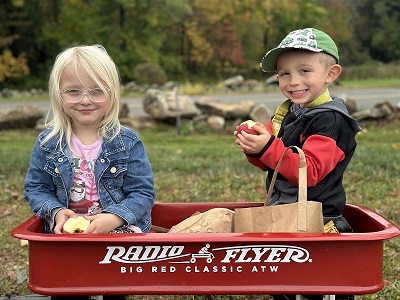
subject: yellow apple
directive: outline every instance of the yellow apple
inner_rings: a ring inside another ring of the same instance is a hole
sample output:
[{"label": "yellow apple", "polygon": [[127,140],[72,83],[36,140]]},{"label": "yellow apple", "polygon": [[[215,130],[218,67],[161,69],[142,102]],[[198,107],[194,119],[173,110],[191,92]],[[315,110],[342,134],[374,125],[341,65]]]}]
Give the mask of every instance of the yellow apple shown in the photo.
[{"label": "yellow apple", "polygon": [[86,230],[90,223],[90,221],[81,216],[79,216],[75,218],[69,218],[64,224],[63,229],[64,233],[77,234],[82,233]]}]

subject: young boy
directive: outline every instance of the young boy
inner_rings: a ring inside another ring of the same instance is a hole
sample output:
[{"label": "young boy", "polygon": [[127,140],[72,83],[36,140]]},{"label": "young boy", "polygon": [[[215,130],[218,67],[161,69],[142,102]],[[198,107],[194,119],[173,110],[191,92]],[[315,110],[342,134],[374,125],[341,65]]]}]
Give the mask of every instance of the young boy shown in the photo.
[{"label": "young boy", "polygon": [[[276,109],[275,114],[266,127],[260,124],[252,126],[260,134],[256,135],[235,131],[236,143],[241,147],[249,162],[265,171],[273,171],[281,155],[287,146],[295,145],[302,148],[306,156],[308,172],[308,199],[321,202],[323,207],[324,224],[332,220],[340,232],[352,232],[351,228],[342,215],[346,200],[346,195],[342,184],[343,174],[356,148],[355,137],[360,128],[356,120],[350,117],[343,100],[336,97],[331,97],[327,87],[338,78],[342,70],[339,64],[339,56],[337,48],[334,42],[325,32],[312,28],[291,31],[278,46],[265,54],[260,65],[264,72],[276,71],[280,90],[289,99]],[[299,157],[297,153],[289,150],[282,162],[269,205],[276,205],[289,203],[297,201],[298,187],[298,167]],[[273,172],[268,172],[267,183],[268,188]],[[335,299],[354,299],[350,296],[339,296]],[[292,299],[286,296],[275,296],[275,299]],[[308,299],[323,299],[314,297],[307,296]]]},{"label": "young boy", "polygon": [[[265,54],[260,65],[264,72],[276,71],[280,90],[289,99],[276,109],[275,114],[266,127],[261,124],[257,124],[252,127],[260,134],[256,135],[235,131],[236,143],[241,147],[249,162],[265,171],[269,171],[267,179],[267,189],[278,161],[286,147],[294,145],[300,147],[305,153],[307,162],[308,198],[322,203],[325,224],[332,220],[340,232],[352,232],[351,227],[343,217],[342,213],[346,202],[346,194],[342,184],[343,174],[353,155],[356,147],[355,137],[360,128],[356,120],[350,117],[342,99],[331,97],[327,87],[338,78],[343,68],[339,64],[339,55],[335,43],[325,32],[312,28],[306,28],[290,32],[278,46]],[[298,191],[298,169],[299,157],[297,153],[289,150],[282,162],[269,205],[276,205],[296,202]],[[273,299],[291,299],[295,296],[275,295]],[[336,296],[336,299],[353,299],[353,296]],[[322,299],[322,296],[304,296],[308,299]]]},{"label": "young boy", "polygon": [[[265,171],[273,171],[281,155],[287,146],[295,145],[302,148],[306,156],[308,171],[308,199],[321,202],[323,207],[324,224],[332,220],[340,232],[352,232],[351,228],[342,215],[346,200],[346,195],[342,184],[343,174],[354,153],[356,146],[355,137],[360,128],[356,120],[350,117],[343,100],[336,97],[331,97],[327,87],[338,78],[342,70],[339,64],[339,57],[338,50],[334,42],[325,32],[312,28],[306,28],[290,32],[278,46],[265,54],[260,65],[263,71],[267,72],[276,71],[280,90],[289,99],[276,109],[275,114],[266,127],[257,123],[253,128],[260,134],[256,135],[235,131],[236,143],[241,147],[249,162]],[[276,205],[289,203],[297,201],[298,187],[298,167],[299,157],[297,153],[289,150],[282,162],[269,205]],[[276,295],[274,299],[293,299],[288,296]],[[336,299],[353,299],[353,296],[337,296]],[[268,172],[267,183],[268,188],[273,172]],[[309,299],[323,299],[317,296],[305,296]]]}]

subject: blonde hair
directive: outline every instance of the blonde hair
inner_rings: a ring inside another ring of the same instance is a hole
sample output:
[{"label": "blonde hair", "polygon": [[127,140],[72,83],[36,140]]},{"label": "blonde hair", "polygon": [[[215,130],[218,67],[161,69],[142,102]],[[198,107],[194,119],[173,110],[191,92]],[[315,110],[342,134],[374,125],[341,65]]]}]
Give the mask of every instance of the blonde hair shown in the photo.
[{"label": "blonde hair", "polygon": [[120,131],[121,127],[118,117],[119,111],[120,89],[120,79],[118,69],[104,47],[100,45],[93,45],[89,46],[83,45],[66,49],[57,56],[49,77],[49,86],[50,110],[46,120],[46,127],[51,128],[50,132],[43,141],[44,143],[54,137],[58,136],[58,145],[62,148],[62,140],[64,135],[69,146],[72,132],[72,126],[70,117],[64,111],[60,91],[60,81],[63,73],[67,67],[73,67],[78,77],[78,69],[84,71],[109,97],[110,107],[98,129],[98,137],[104,137],[112,140]]},{"label": "blonde hair", "polygon": [[327,69],[336,64],[337,64],[337,60],[333,56],[329,54],[324,52],[320,52],[320,60],[323,65],[324,63],[325,68]]}]

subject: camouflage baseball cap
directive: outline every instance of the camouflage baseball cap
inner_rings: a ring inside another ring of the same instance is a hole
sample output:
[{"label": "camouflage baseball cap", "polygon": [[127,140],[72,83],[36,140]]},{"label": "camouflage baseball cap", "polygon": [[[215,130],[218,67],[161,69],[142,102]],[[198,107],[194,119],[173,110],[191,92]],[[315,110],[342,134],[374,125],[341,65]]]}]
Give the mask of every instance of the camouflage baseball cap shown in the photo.
[{"label": "camouflage baseball cap", "polygon": [[324,52],[331,55],[336,59],[337,63],[339,63],[339,56],[337,47],[335,43],[330,36],[323,32],[319,30],[312,28],[304,28],[306,29],[301,29],[290,32],[281,42],[277,47],[267,52],[262,59],[260,65],[261,69],[265,72],[270,72],[276,70],[276,62],[279,55],[283,52],[288,49],[303,49],[308,50],[314,52]]}]

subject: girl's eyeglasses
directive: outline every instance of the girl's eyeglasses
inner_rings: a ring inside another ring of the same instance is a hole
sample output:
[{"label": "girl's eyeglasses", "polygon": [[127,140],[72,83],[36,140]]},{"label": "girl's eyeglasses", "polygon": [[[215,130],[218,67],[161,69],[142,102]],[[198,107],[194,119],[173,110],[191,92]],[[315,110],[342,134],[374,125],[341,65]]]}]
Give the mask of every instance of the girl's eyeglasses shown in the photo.
[{"label": "girl's eyeglasses", "polygon": [[105,93],[101,88],[95,88],[93,89],[88,89],[87,92],[83,92],[82,90],[78,89],[70,89],[60,90],[60,92],[62,100],[68,103],[78,103],[82,101],[85,95],[93,102],[103,102],[107,100],[107,96],[106,93],[111,91],[107,88]]}]

